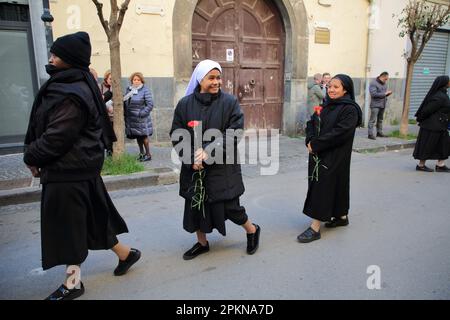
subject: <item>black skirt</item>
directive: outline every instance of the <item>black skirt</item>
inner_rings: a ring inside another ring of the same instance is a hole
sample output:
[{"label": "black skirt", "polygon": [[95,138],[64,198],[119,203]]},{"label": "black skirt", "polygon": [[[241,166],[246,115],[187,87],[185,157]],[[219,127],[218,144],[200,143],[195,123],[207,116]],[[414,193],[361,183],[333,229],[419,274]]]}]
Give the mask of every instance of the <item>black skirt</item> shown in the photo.
[{"label": "black skirt", "polygon": [[203,217],[203,210],[199,211],[196,209],[191,208],[191,200],[185,200],[185,206],[183,224],[184,229],[188,232],[191,233],[198,231],[205,233],[212,233],[215,228],[224,236],[226,235],[225,221],[229,219],[234,223],[241,226],[245,224],[248,220],[245,208],[242,205],[241,207],[239,197],[232,200],[214,203],[205,203],[205,212]]},{"label": "black skirt", "polygon": [[421,128],[418,137],[413,155],[416,160],[446,160],[450,155],[450,139],[448,131],[432,131],[425,129]]},{"label": "black skirt", "polygon": [[88,250],[103,250],[110,249],[118,243],[116,235],[128,232],[126,224],[116,209],[106,190],[105,186],[100,176],[87,181],[54,183],[48,183],[43,185],[41,205],[41,234],[42,256],[42,266],[44,270],[60,265],[78,265],[84,262],[88,254]]}]

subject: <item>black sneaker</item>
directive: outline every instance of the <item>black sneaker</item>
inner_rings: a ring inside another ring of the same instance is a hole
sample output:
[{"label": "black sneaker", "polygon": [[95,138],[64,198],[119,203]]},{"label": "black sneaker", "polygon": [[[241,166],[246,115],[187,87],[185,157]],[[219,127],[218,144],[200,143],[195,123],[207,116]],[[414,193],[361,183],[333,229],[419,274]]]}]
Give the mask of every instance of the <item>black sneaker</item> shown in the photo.
[{"label": "black sneaker", "polygon": [[375,136],[371,135],[370,136],[369,134],[368,139],[372,140],[376,140]]},{"label": "black sneaker", "polygon": [[320,239],[321,238],[321,234],[319,230],[319,232],[314,231],[311,227],[307,229],[307,230],[297,237],[297,240],[301,243],[309,243]]},{"label": "black sneaker", "polygon": [[204,253],[209,252],[209,243],[207,242],[206,246],[201,245],[200,243],[196,243],[191,249],[184,253],[183,258],[185,260],[191,260],[195,258],[199,255]]},{"label": "black sneaker", "polygon": [[46,300],[72,300],[77,298],[84,294],[85,290],[84,286],[82,282],[80,282],[80,287],[79,289],[73,288],[75,289],[68,289],[64,284],[59,287],[58,289],[45,299]]},{"label": "black sneaker", "polygon": [[139,260],[141,256],[141,252],[137,249],[131,248],[130,252],[128,256],[125,261],[120,260],[118,265],[114,271],[114,275],[117,276],[121,276],[125,274],[133,264],[134,264]]},{"label": "black sneaker", "polygon": [[142,161],[142,160],[145,156],[145,154],[139,154],[137,158],[135,159],[138,161]]},{"label": "black sneaker", "polygon": [[247,254],[252,255],[256,252],[259,246],[259,242],[260,234],[261,229],[260,226],[254,224],[254,225],[256,228],[256,232],[252,234],[247,234]]},{"label": "black sneaker", "polygon": [[377,137],[386,138],[390,137],[386,135],[385,135],[382,133],[377,133]]},{"label": "black sneaker", "polygon": [[340,218],[332,218],[332,220],[331,221],[326,223],[325,226],[327,228],[334,228],[347,226],[349,225],[349,221],[348,217],[344,219]]},{"label": "black sneaker", "polygon": [[416,171],[429,172],[434,172],[434,170],[429,168],[426,166],[421,166],[417,165],[416,167]]},{"label": "black sneaker", "polygon": [[437,166],[436,164],[436,172],[443,172],[450,173],[450,168],[449,168],[446,166],[445,165],[441,167],[442,166]]},{"label": "black sneaker", "polygon": [[152,160],[152,156],[150,155],[143,155],[143,157],[139,160],[142,162],[147,162]]}]

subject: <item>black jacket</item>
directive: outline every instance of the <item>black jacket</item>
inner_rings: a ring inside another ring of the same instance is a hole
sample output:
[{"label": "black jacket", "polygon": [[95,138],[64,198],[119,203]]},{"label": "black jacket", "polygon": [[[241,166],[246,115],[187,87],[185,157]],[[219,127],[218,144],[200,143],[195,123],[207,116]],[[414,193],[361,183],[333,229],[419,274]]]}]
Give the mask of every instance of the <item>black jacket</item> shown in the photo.
[{"label": "black jacket", "polygon": [[421,128],[433,131],[446,131],[448,127],[449,120],[450,114],[450,99],[447,94],[447,90],[445,89],[439,91],[434,94],[423,108],[417,118],[417,120]]},{"label": "black jacket", "polygon": [[102,120],[94,101],[93,93],[88,84],[78,77],[74,77],[74,81],[56,82],[52,82],[39,94],[40,98],[34,112],[31,117],[25,145],[24,161],[27,165],[41,168],[41,183],[54,182],[79,181],[88,180],[100,174],[104,159],[104,144],[102,140]]},{"label": "black jacket", "polygon": [[[190,159],[182,159],[183,163],[180,176],[180,196],[188,200],[192,199],[194,192],[193,175],[195,171],[192,168],[194,149],[194,130],[187,125],[192,121],[201,121],[203,134],[207,129],[219,129],[222,135],[218,140],[210,141],[202,140],[202,147],[207,150],[216,147],[223,152],[224,164],[218,164],[204,165],[206,171],[205,180],[207,197],[207,201],[211,203],[235,199],[244,193],[245,189],[242,179],[241,168],[237,161],[238,156],[237,149],[239,138],[226,133],[226,129],[243,130],[244,126],[244,116],[237,100],[234,96],[221,92],[218,95],[200,94],[198,90],[193,94],[185,97],[179,101],[175,111],[171,132],[172,140],[175,148],[182,140],[176,138],[173,134],[178,129],[184,129],[189,131],[190,135],[190,139],[191,155]],[[227,161],[234,164],[225,164],[225,158],[231,156],[225,152],[233,147],[234,153],[233,161]],[[184,156],[180,151],[179,156]]]}]

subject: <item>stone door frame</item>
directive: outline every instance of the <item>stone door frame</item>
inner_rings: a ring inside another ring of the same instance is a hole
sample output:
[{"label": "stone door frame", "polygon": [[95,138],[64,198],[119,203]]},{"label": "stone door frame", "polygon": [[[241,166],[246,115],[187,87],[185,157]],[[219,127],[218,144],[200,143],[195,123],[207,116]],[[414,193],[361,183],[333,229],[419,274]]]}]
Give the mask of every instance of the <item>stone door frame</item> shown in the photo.
[{"label": "stone door frame", "polygon": [[[283,134],[292,135],[298,133],[300,126],[300,120],[306,110],[305,106],[307,93],[308,61],[309,35],[309,31],[306,9],[302,0],[273,0],[280,12],[284,24],[286,35],[286,39],[285,66],[283,118]],[[175,94],[174,105],[183,96],[192,72],[192,20],[195,9],[199,0],[176,0],[173,15],[173,43],[174,65]]]}]

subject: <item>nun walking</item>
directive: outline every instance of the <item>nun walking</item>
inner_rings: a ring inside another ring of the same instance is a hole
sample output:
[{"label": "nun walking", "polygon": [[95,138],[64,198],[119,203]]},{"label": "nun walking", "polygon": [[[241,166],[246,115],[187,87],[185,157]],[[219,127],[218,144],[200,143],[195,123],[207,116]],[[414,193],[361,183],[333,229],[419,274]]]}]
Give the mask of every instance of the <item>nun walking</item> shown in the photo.
[{"label": "nun walking", "polygon": [[415,170],[425,172],[433,172],[434,170],[426,166],[426,160],[438,160],[435,168],[436,172],[450,173],[450,169],[445,164],[445,160],[447,160],[450,154],[450,143],[448,129],[449,129],[450,109],[450,100],[447,91],[450,86],[450,79],[447,75],[436,78],[432,86],[418,110],[415,116],[420,127],[419,133],[415,148],[413,155],[416,160],[420,160]]},{"label": "nun walking", "polygon": [[81,265],[88,256],[88,250],[102,250],[111,249],[119,259],[114,275],[119,276],[124,275],[132,265],[139,260],[141,253],[119,242],[116,236],[128,232],[127,225],[119,214],[110,198],[100,175],[104,159],[104,149],[116,139],[98,86],[89,71],[91,52],[91,45],[89,35],[83,31],[58,38],[50,49],[51,57],[46,68],[50,78],[40,89],[33,105],[28,129],[25,140],[24,160],[34,177],[39,177],[42,185],[41,206],[41,234],[42,266],[44,270],[60,265],[66,265],[66,279],[58,289],[48,296],[46,300],[72,300],[82,295],[85,289],[81,279]]},{"label": "nun walking", "polygon": [[309,153],[309,186],[304,206],[303,213],[313,219],[310,227],[297,238],[300,243],[309,243],[321,238],[321,223],[326,222],[325,226],[330,229],[349,225],[348,215],[350,206],[350,168],[353,143],[356,129],[362,122],[362,112],[360,107],[355,101],[353,80],[348,75],[337,75],[331,80],[328,90],[328,99],[323,108],[318,108],[307,125],[307,134],[306,143]]},{"label": "nun walking", "polygon": [[[204,60],[197,65],[192,76],[184,98],[180,100],[176,108],[171,131],[171,135],[174,147],[181,143],[189,149],[191,157],[179,153],[182,163],[180,178],[180,196],[185,199],[183,226],[188,233],[196,233],[197,243],[183,255],[183,259],[190,260],[210,250],[206,235],[217,229],[224,237],[226,234],[225,221],[229,219],[234,223],[244,228],[247,234],[247,253],[252,256],[258,249],[261,228],[249,220],[245,208],[241,206],[239,197],[245,192],[240,165],[237,160],[237,137],[229,135],[230,130],[242,130],[244,126],[244,116],[236,98],[221,91],[222,78],[222,68],[217,62],[210,60]],[[207,151],[216,148],[223,150],[224,156],[228,150],[227,145],[233,148],[235,157],[233,161],[223,159],[212,163],[208,162],[212,155]],[[219,130],[221,136],[212,141],[207,141],[202,135],[209,129]],[[178,132],[186,132],[189,139],[188,143],[179,137]],[[194,143],[199,137],[200,143]],[[195,148],[197,144],[201,147]]]}]

